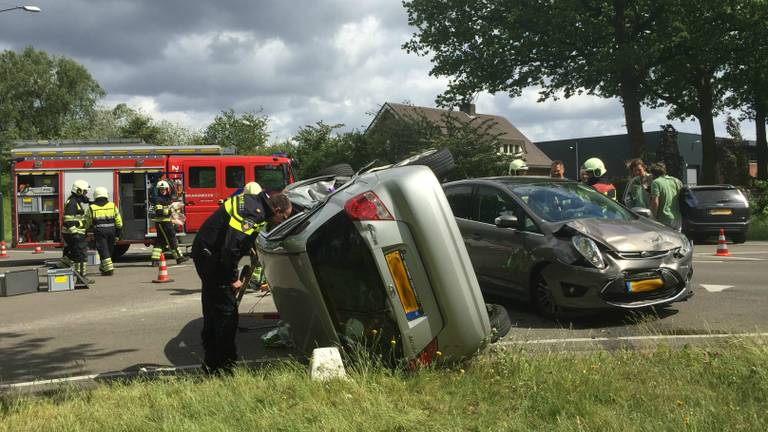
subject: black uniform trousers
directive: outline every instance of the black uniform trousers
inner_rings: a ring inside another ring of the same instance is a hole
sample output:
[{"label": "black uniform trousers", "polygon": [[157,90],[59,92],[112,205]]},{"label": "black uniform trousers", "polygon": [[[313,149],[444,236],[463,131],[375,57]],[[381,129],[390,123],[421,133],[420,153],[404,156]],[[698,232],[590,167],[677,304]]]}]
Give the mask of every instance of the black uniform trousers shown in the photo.
[{"label": "black uniform trousers", "polygon": [[197,272],[202,282],[202,299],[203,319],[202,342],[205,353],[204,360],[204,370],[209,373],[231,372],[237,359],[237,350],[235,341],[239,320],[239,316],[236,296],[229,282],[223,280],[215,259],[211,257],[201,257],[195,256],[194,261]]},{"label": "black uniform trousers", "polygon": [[86,236],[83,234],[70,234],[64,233],[63,237],[65,244],[63,251],[63,255],[73,263],[83,263],[87,262],[87,247]]},{"label": "black uniform trousers", "polygon": [[[153,255],[152,259],[159,259],[160,252],[170,251],[173,255],[174,258],[179,258],[178,253],[178,241],[176,235],[176,229],[174,224],[168,220],[164,222],[155,222],[156,232],[157,234],[153,243]],[[158,256],[154,257],[156,250]]]},{"label": "black uniform trousers", "polygon": [[[93,231],[94,240],[96,248],[102,263],[101,270],[111,270],[112,265],[111,264],[111,258],[113,251],[116,236],[114,228],[109,229],[97,228]],[[109,267],[105,265],[108,259]]]}]

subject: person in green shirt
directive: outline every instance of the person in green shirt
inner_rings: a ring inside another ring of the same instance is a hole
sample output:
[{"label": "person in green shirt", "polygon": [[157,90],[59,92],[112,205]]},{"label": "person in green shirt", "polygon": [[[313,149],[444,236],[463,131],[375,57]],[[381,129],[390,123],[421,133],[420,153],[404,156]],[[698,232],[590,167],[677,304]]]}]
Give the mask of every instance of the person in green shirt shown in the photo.
[{"label": "person in green shirt", "polygon": [[632,208],[640,207],[650,209],[650,189],[653,176],[646,171],[646,167],[643,161],[638,158],[630,161],[628,167],[633,177],[628,183],[623,196],[623,201],[627,207]]},{"label": "person in green shirt", "polygon": [[661,161],[652,165],[650,169],[655,178],[651,184],[650,201],[650,208],[654,219],[677,230],[681,230],[682,220],[678,197],[683,183],[678,179],[667,175],[666,167]]}]

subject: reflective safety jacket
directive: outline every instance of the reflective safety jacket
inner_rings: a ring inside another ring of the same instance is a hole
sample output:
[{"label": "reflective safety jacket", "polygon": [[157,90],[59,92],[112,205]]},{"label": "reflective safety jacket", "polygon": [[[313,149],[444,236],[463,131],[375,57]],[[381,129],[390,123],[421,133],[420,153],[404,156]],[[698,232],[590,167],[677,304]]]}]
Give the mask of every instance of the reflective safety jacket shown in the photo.
[{"label": "reflective safety jacket", "polygon": [[594,177],[587,183],[594,189],[604,195],[614,200],[617,200],[617,192],[615,187],[612,183],[606,182],[599,178]]},{"label": "reflective safety jacket", "polygon": [[63,225],[62,234],[77,234],[84,235],[88,227],[86,211],[83,201],[84,199],[74,194],[72,194],[67,200],[64,208]]},{"label": "reflective safety jacket", "polygon": [[105,200],[98,200],[90,205],[87,214],[87,224],[95,230],[102,231],[110,231],[116,229],[121,229],[123,225],[121,215],[115,203]]},{"label": "reflective safety jacket", "polygon": [[266,192],[258,195],[237,195],[229,198],[203,223],[198,232],[193,243],[192,254],[196,261],[203,260],[212,260],[211,266],[205,266],[216,270],[216,274],[210,277],[219,277],[222,284],[229,284],[237,279],[237,266],[241,258],[246,255],[253,246],[255,236],[266,227],[268,220],[272,213],[266,202]]},{"label": "reflective safety jacket", "polygon": [[150,204],[149,213],[150,219],[154,222],[169,222],[171,213],[171,205],[174,201],[170,195],[160,195],[158,194]]}]

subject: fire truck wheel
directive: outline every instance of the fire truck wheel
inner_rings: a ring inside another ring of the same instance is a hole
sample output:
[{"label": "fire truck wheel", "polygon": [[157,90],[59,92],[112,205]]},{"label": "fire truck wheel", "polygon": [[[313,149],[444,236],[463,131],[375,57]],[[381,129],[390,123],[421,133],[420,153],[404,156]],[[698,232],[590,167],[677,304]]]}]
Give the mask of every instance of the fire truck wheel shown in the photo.
[{"label": "fire truck wheel", "polygon": [[319,170],[313,175],[310,177],[318,177],[331,175],[336,176],[343,176],[350,177],[354,175],[355,173],[354,169],[348,164],[343,163],[330,166]]},{"label": "fire truck wheel", "polygon": [[429,167],[434,173],[437,178],[441,180],[454,168],[455,164],[453,156],[448,149],[432,149],[408,158],[393,165],[393,167],[416,165],[423,165]]},{"label": "fire truck wheel", "polygon": [[130,244],[118,244],[114,246],[112,257],[114,259],[118,258],[122,256],[129,250]]}]

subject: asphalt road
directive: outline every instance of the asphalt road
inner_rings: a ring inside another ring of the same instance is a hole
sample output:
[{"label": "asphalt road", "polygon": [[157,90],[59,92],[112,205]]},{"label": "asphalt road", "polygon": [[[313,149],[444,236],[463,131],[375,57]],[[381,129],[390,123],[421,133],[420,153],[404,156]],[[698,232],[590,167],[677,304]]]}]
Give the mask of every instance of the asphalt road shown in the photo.
[{"label": "asphalt road", "polygon": [[[202,352],[199,335],[202,326],[199,283],[192,264],[168,267],[173,283],[153,284],[158,269],[149,267],[147,261],[149,249],[132,249],[125,259],[117,263],[116,275],[112,277],[92,276],[96,281],[92,289],[53,293],[45,292],[0,298],[0,384],[52,378],[199,364]],[[504,344],[580,340],[599,340],[607,342],[657,335],[692,335],[766,332],[768,328],[766,270],[768,263],[768,242],[756,242],[730,246],[731,258],[714,257],[715,245],[695,246],[695,296],[688,301],[643,314],[614,312],[595,317],[565,322],[553,322],[537,317],[524,304],[506,303],[514,325]],[[275,321],[260,320],[255,313],[275,311],[271,298],[249,292],[241,306],[241,326],[248,328],[237,336],[240,355],[247,360],[281,357],[292,353],[286,349],[264,349],[258,337],[274,326]],[[59,257],[60,251],[36,256],[27,251],[10,251],[11,258],[0,260],[0,272],[42,264],[42,258]]]}]

